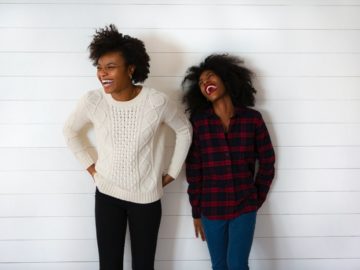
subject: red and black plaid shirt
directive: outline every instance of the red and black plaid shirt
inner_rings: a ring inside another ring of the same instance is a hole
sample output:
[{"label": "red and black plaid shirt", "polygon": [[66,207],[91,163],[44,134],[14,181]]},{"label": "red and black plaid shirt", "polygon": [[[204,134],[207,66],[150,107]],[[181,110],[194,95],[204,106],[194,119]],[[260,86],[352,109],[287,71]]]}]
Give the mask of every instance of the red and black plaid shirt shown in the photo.
[{"label": "red and black plaid shirt", "polygon": [[[264,202],[274,176],[275,155],[267,129],[260,113],[250,108],[235,108],[235,115],[231,119],[228,131],[226,135],[220,118],[216,116],[212,108],[191,117],[193,128],[193,141],[186,162],[186,174],[189,185],[188,192],[194,218],[198,218],[203,215],[210,219],[232,219],[243,213],[257,210]],[[255,177],[255,161],[259,160],[259,166]]]}]

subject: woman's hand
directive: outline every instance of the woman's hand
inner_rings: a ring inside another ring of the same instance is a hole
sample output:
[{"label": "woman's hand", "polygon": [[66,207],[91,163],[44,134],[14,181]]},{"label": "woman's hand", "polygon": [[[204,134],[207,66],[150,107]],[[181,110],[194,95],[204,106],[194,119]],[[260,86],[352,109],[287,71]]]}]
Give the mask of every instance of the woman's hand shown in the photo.
[{"label": "woman's hand", "polygon": [[164,187],[174,180],[174,178],[167,174],[163,176],[162,179],[162,186]]},{"label": "woman's hand", "polygon": [[92,177],[94,177],[94,175],[96,172],[95,168],[95,164],[93,164],[87,168],[87,170]]},{"label": "woman's hand", "polygon": [[200,237],[198,236],[200,235],[202,241],[206,241],[205,234],[202,223],[200,218],[194,218],[193,221],[194,225],[195,233],[196,238]]}]

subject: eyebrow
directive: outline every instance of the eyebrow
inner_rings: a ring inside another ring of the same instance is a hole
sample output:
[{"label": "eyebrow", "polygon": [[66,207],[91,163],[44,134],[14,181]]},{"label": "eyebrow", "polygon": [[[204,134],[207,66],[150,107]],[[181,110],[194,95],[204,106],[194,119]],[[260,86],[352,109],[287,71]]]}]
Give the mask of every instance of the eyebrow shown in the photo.
[{"label": "eyebrow", "polygon": [[[214,73],[212,71],[208,71],[208,72],[204,74],[203,78],[204,78],[205,76],[206,79],[211,75]],[[202,83],[203,80],[202,78],[201,79],[200,78],[198,82],[200,83],[198,84]]]},{"label": "eyebrow", "polygon": [[[114,65],[118,65],[118,64],[114,62],[111,62],[106,64],[103,66]],[[97,63],[97,66],[101,66],[101,64]]]}]

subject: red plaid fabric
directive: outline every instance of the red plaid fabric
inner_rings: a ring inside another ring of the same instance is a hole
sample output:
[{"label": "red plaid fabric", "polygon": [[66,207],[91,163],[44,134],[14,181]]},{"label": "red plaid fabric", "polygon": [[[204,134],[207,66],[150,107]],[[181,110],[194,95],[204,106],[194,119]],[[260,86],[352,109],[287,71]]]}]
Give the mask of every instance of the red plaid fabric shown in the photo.
[{"label": "red plaid fabric", "polygon": [[[274,170],[275,156],[270,137],[267,129],[260,113],[250,108],[243,107],[235,109],[235,115],[231,119],[228,131],[225,135],[221,120],[215,114],[212,108],[192,116],[191,120],[193,127],[193,141],[186,162],[186,170],[188,185],[188,192],[194,218],[198,218],[203,215],[210,219],[231,219],[245,213],[257,210],[265,200],[274,176]],[[256,173],[254,165],[258,159],[258,168]]]}]

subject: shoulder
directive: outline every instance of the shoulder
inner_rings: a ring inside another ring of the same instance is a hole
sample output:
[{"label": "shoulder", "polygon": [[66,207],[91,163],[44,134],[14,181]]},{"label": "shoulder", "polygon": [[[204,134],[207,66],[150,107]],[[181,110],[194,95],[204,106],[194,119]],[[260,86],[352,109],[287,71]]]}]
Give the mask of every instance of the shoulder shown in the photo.
[{"label": "shoulder", "polygon": [[169,102],[169,97],[164,93],[152,88],[147,87],[143,87],[143,90],[141,91],[146,91],[147,93],[149,104],[152,108],[156,108],[166,106]]},{"label": "shoulder", "polygon": [[242,107],[241,109],[240,107],[240,112],[239,114],[241,119],[246,119],[247,122],[250,122],[255,124],[255,126],[260,127],[264,125],[265,125],[265,123],[261,113],[258,111],[252,108],[246,107]]},{"label": "shoulder", "polygon": [[191,113],[190,120],[192,123],[195,123],[202,120],[206,118],[206,114],[201,112],[197,112],[192,114]]},{"label": "shoulder", "polygon": [[262,116],[260,112],[253,108],[247,107],[241,107],[236,109],[239,113],[241,115],[248,118],[258,119],[262,119]]},{"label": "shoulder", "polygon": [[104,97],[102,93],[102,89],[95,89],[97,90],[92,90],[85,93],[82,98],[84,101],[86,103],[90,105],[91,104],[95,105],[99,103]]},{"label": "shoulder", "polygon": [[190,122],[192,125],[193,129],[196,134],[197,130],[202,130],[205,126],[205,130],[207,126],[211,125],[212,119],[214,119],[215,116],[208,110],[203,110],[191,114],[190,117]]},{"label": "shoulder", "polygon": [[85,109],[88,112],[92,113],[97,110],[96,109],[100,103],[104,98],[104,96],[102,93],[102,89],[97,89],[99,90],[92,90],[85,93],[80,99],[78,103],[78,107],[81,108]]}]

